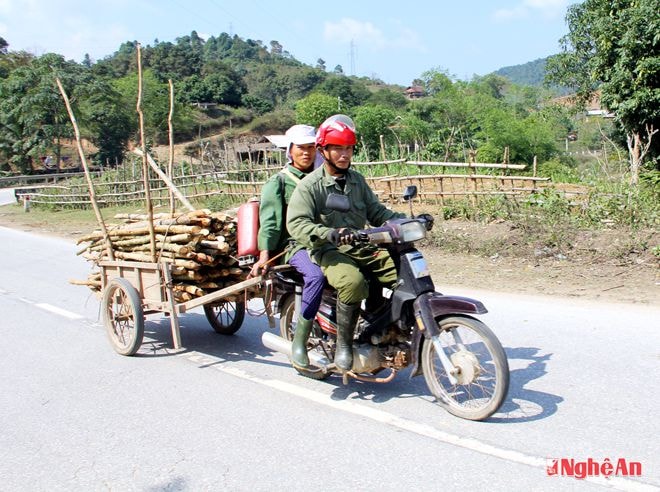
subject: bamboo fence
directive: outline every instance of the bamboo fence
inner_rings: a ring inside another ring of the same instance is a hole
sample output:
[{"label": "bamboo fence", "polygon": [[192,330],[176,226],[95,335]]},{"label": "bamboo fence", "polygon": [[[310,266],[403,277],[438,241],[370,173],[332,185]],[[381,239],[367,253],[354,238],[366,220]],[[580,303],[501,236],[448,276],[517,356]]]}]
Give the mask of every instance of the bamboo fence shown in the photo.
[{"label": "bamboo fence", "polygon": [[[442,205],[448,200],[467,198],[474,201],[484,197],[502,196],[523,197],[538,192],[551,185],[549,178],[520,174],[527,166],[510,164],[484,163],[433,162],[399,159],[390,161],[354,162],[355,169],[362,173],[374,191],[383,201],[392,203],[398,201],[406,185],[418,186],[418,201]],[[183,195],[180,199],[199,201],[215,196],[227,196],[234,202],[241,202],[260,194],[261,188],[270,176],[280,170],[281,166],[267,160],[260,165],[247,162],[234,164],[228,163],[223,171],[210,171],[178,175],[171,178],[171,182]],[[98,203],[103,207],[129,205],[145,201],[145,182],[138,167],[128,162],[117,173],[131,179],[104,182],[101,177],[95,184]],[[88,184],[79,181],[38,186],[34,185],[16,188],[17,199],[28,194],[32,204],[45,204],[53,206],[86,208],[90,205]],[[154,206],[171,206],[171,187],[164,183],[162,177],[163,173],[149,155],[149,165],[160,176],[148,179],[151,198]],[[570,199],[586,194],[585,190],[573,190],[567,195]]]}]

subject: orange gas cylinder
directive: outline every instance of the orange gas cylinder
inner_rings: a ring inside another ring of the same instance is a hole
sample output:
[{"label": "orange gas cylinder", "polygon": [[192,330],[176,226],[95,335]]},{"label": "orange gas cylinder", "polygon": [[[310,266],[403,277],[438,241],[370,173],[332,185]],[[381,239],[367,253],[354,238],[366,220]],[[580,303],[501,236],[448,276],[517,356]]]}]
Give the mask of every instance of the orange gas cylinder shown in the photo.
[{"label": "orange gas cylinder", "polygon": [[259,223],[259,200],[254,200],[241,205],[238,210],[237,219],[237,242],[239,266],[247,265],[255,262],[259,252],[257,238]]}]

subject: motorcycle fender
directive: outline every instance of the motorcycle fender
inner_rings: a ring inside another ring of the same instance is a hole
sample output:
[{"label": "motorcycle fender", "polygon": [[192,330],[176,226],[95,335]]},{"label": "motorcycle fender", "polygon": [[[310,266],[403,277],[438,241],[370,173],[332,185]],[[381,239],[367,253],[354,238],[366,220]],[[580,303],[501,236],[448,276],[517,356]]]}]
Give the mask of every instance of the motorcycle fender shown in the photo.
[{"label": "motorcycle fender", "polygon": [[432,337],[439,334],[437,319],[455,314],[484,314],[488,312],[484,304],[477,300],[460,296],[450,296],[434,292],[421,295],[415,301],[413,305],[416,320],[416,324],[412,334],[411,347],[411,362],[412,368],[411,377],[420,375],[422,371],[420,360],[423,337]]},{"label": "motorcycle fender", "polygon": [[427,296],[427,301],[429,304],[434,318],[441,316],[445,316],[453,314],[484,314],[488,312],[484,304],[477,300],[466,297],[458,296],[453,296],[443,295],[439,293],[432,293]]}]

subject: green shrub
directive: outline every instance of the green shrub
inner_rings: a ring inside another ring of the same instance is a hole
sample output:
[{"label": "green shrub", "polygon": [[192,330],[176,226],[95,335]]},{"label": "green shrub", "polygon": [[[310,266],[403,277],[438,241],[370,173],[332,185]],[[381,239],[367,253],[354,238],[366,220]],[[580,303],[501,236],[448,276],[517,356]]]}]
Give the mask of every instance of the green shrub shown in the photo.
[{"label": "green shrub", "polygon": [[568,183],[580,183],[580,178],[574,167],[567,164],[556,159],[555,159],[541,163],[538,168],[538,174],[543,177],[549,177],[553,182]]}]

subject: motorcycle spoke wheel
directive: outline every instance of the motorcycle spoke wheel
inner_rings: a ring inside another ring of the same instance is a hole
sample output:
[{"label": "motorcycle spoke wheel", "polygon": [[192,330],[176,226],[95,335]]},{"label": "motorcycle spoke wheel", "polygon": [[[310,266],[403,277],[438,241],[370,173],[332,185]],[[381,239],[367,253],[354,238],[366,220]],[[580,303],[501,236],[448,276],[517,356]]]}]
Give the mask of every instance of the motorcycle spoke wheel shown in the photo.
[{"label": "motorcycle spoke wheel", "polygon": [[204,305],[204,311],[208,321],[216,332],[223,335],[232,335],[240,329],[245,315],[245,302],[222,301],[211,305]]},{"label": "motorcycle spoke wheel", "polygon": [[422,363],[424,375],[428,386],[440,405],[452,414],[470,420],[483,420],[495,413],[505,399],[509,384],[509,371],[507,358],[499,341],[489,328],[481,322],[472,318],[459,316],[439,320],[440,335],[437,340],[454,368],[452,380],[447,373],[432,339],[425,339],[422,349]]},{"label": "motorcycle spoke wheel", "polygon": [[[280,336],[292,342],[295,332],[296,321],[295,318],[295,297],[291,296],[285,300],[281,310],[280,319]],[[329,377],[331,373],[325,373],[311,364],[309,369],[304,369],[292,364],[292,365],[297,372],[306,377],[317,380],[323,380]],[[321,342],[316,335],[317,329],[315,325],[309,338],[307,346],[309,350],[315,347],[319,347]]]}]

